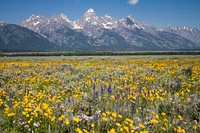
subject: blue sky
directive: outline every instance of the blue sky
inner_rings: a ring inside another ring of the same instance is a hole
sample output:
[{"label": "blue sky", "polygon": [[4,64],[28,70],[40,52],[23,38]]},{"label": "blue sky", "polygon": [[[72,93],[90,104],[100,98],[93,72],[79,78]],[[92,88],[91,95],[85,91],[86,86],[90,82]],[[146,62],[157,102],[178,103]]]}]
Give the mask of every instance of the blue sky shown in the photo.
[{"label": "blue sky", "polygon": [[0,0],[0,21],[3,21],[17,24],[27,18],[32,14],[38,14],[43,15],[49,17],[53,15],[63,13],[68,16],[69,20],[75,20],[81,17],[85,11],[89,8],[94,8],[98,16],[102,16],[108,14],[116,19],[123,18],[128,15],[132,15],[135,19],[141,22],[151,25],[159,27],[178,26],[184,25],[185,26],[191,26],[196,27],[200,30],[200,0]]}]

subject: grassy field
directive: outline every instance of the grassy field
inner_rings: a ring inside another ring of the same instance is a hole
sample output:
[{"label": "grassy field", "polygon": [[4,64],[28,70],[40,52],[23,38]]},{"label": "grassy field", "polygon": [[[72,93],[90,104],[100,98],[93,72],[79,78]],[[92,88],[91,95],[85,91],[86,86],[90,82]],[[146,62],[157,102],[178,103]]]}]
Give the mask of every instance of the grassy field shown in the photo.
[{"label": "grassy field", "polygon": [[66,132],[72,133],[76,132],[81,133],[102,133],[106,132],[111,133],[127,133],[131,132],[146,133],[164,132],[169,133],[173,132],[182,133],[189,132],[196,133],[200,133],[200,56],[182,56],[178,55],[168,56],[161,56],[82,56],[73,56],[67,57],[63,56],[39,57],[0,57],[0,132],[5,133],[17,133],[21,132],[48,133]]}]

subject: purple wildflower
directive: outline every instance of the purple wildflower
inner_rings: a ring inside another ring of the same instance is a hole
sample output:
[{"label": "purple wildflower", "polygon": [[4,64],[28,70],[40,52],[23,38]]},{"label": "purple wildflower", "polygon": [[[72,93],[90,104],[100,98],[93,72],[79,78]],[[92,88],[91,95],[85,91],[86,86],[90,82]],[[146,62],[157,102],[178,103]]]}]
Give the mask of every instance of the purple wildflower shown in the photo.
[{"label": "purple wildflower", "polygon": [[58,101],[57,108],[60,108],[61,103],[59,102]]},{"label": "purple wildflower", "polygon": [[68,102],[70,103],[71,102],[70,97],[69,95],[68,97]]},{"label": "purple wildflower", "polygon": [[12,107],[12,98],[10,98],[10,100],[8,102],[8,106],[11,107]]},{"label": "purple wildflower", "polygon": [[93,91],[97,90],[96,89],[96,85],[94,83],[93,87]]},{"label": "purple wildflower", "polygon": [[110,84],[108,87],[108,92],[109,94],[112,93],[111,86]]},{"label": "purple wildflower", "polygon": [[82,93],[82,100],[85,100],[84,93]]},{"label": "purple wildflower", "polygon": [[136,98],[136,100],[132,107],[131,114],[134,114],[136,105],[138,101],[138,98]]},{"label": "purple wildflower", "polygon": [[95,94],[96,97],[98,97],[98,91],[96,91]]}]

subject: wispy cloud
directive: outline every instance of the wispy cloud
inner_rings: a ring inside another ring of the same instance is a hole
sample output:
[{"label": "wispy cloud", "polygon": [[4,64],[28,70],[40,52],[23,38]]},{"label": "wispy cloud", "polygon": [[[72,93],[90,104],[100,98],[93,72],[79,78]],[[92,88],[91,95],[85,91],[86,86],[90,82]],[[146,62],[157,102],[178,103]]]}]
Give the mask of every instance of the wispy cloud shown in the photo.
[{"label": "wispy cloud", "polygon": [[130,0],[127,2],[131,5],[135,5],[140,1],[138,0]]}]

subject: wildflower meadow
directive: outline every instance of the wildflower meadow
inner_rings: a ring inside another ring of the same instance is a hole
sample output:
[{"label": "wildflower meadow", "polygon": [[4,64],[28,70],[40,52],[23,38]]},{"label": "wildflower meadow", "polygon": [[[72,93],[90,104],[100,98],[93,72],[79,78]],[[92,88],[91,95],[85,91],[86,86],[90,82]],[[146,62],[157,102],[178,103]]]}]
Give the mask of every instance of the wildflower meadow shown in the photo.
[{"label": "wildflower meadow", "polygon": [[0,132],[5,133],[76,133],[161,133],[159,132],[168,133],[174,132],[181,133],[189,132],[194,133],[200,133],[200,56],[188,56],[166,57],[159,56],[131,57],[122,56],[120,57],[68,57],[37,58],[28,57],[21,59],[10,58],[6,59],[1,59],[0,64]]}]

